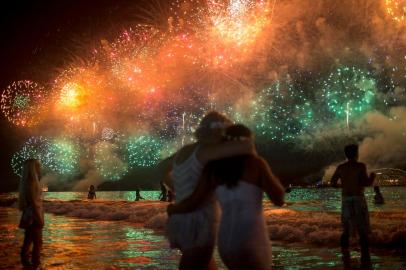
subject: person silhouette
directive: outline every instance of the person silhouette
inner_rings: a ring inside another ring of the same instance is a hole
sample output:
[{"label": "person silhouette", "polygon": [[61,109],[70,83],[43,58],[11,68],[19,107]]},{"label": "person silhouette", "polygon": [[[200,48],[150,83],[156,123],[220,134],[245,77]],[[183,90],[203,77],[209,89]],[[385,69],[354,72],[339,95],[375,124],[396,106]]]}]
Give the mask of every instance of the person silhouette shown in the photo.
[{"label": "person silhouette", "polygon": [[346,146],[344,150],[346,156],[348,160],[344,163],[339,165],[332,176],[331,183],[333,187],[338,187],[338,180],[341,180],[342,194],[342,207],[341,218],[343,231],[340,240],[344,260],[349,259],[349,243],[350,231],[353,225],[357,229],[359,236],[359,243],[361,247],[361,260],[366,262],[370,261],[369,246],[369,238],[370,226],[368,209],[364,194],[364,187],[372,184],[376,175],[372,172],[368,178],[366,165],[364,163],[358,162],[358,145],[352,144]]},{"label": "person silhouette", "polygon": [[374,203],[380,205],[385,203],[384,200],[383,196],[380,190],[380,187],[378,186],[374,186],[374,193],[375,191],[374,199]]},{"label": "person silhouette", "polygon": [[[169,216],[175,214],[191,212],[202,207],[206,203],[208,198],[215,194],[220,204],[221,210],[221,220],[218,235],[218,248],[220,256],[228,269],[271,269],[271,247],[268,232],[263,213],[263,192],[265,191],[272,202],[281,207],[284,203],[284,189],[279,180],[272,172],[267,162],[262,158],[253,154],[246,154],[237,156],[215,160],[207,164],[196,188],[189,197],[178,203],[169,205],[167,211]],[[252,132],[244,125],[238,124],[226,128],[226,141],[253,140]]]},{"label": "person silhouette", "polygon": [[96,194],[94,185],[90,185],[87,198],[91,200],[96,199]]},{"label": "person silhouette", "polygon": [[136,190],[136,196],[135,201],[144,200],[144,199],[140,194],[140,189],[138,188],[136,188],[135,192]]},{"label": "person silhouette", "polygon": [[[233,123],[227,117],[215,111],[210,111],[203,117],[195,131],[196,142],[191,144],[185,145],[172,156],[166,171],[172,170],[172,183],[167,184],[173,194],[177,203],[191,195],[197,184],[205,165],[209,162],[213,160],[244,154],[252,154],[256,153],[254,144],[250,141],[230,141],[226,142],[222,141],[225,128]],[[203,207],[187,213],[177,214],[172,215],[168,218],[167,227],[167,235],[171,248],[179,248],[182,254],[179,263],[179,269],[216,269],[215,260],[212,257],[215,245],[219,211],[217,202],[215,197],[207,198],[207,204]]]},{"label": "person silhouette", "polygon": [[160,183],[161,193],[159,197],[160,201],[167,201],[167,190],[163,182],[164,181],[160,181]]},{"label": "person silhouette", "polygon": [[29,159],[24,162],[22,173],[22,178],[20,182],[19,191],[18,208],[23,212],[20,220],[19,227],[25,230],[23,245],[21,251],[21,260],[24,268],[30,268],[31,266],[29,260],[29,251],[31,244],[33,244],[32,255],[32,266],[35,268],[40,265],[40,254],[42,247],[42,230],[44,226],[44,215],[42,197],[42,189],[39,182],[41,178],[40,165],[39,161],[36,159]]}]

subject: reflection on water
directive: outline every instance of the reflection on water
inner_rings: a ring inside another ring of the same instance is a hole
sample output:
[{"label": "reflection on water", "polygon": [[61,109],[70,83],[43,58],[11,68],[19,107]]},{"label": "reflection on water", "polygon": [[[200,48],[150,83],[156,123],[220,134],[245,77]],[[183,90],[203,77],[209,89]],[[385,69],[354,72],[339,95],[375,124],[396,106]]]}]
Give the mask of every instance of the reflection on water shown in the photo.
[{"label": "reflection on water", "polygon": [[[341,189],[331,188],[293,188],[291,192],[286,194],[286,200],[290,209],[301,211],[320,211],[337,212],[341,211]],[[365,195],[368,205],[369,211],[403,210],[406,210],[406,187],[382,187],[380,188],[385,199],[385,205],[376,205],[373,203],[374,193],[372,186],[365,189]]]},{"label": "reflection on water", "polygon": [[[42,263],[45,269],[176,269],[180,253],[170,249],[162,233],[139,227],[120,221],[97,221],[46,214],[46,225],[44,229],[44,246]],[[273,247],[273,261],[274,269],[332,269],[341,268],[341,255],[338,248],[319,248],[315,246],[297,245],[276,242],[272,243]],[[19,265],[19,251],[24,233],[16,227],[19,217],[19,212],[13,208],[0,207],[0,269],[13,269]],[[374,269],[401,269],[405,264],[406,258],[399,255],[393,254],[389,251],[377,250],[372,253],[372,258]],[[359,252],[352,252],[353,264],[357,264],[359,260]],[[216,252],[216,259],[220,269],[225,269]]]},{"label": "reflection on water", "polygon": [[[333,188],[292,188],[291,192],[286,194],[286,201],[288,204],[287,208],[300,211],[318,211],[339,212],[341,208],[341,190]],[[368,203],[369,211],[403,210],[406,210],[406,187],[381,187],[381,191],[385,199],[385,205],[374,205],[373,202],[374,192],[372,187],[365,188],[365,195]],[[135,201],[135,191],[97,191],[97,201]],[[83,200],[87,199],[87,192],[44,192],[44,200]],[[141,195],[147,200],[159,200],[160,191],[141,191]],[[10,195],[17,196],[17,193],[9,193]],[[267,200],[265,196],[263,200]]]},{"label": "reflection on water", "polygon": [[[44,229],[44,246],[42,263],[45,269],[176,269],[179,252],[169,249],[164,237],[147,229],[135,227],[123,222],[112,222],[85,220],[46,214],[46,225]],[[1,224],[0,240],[1,260],[0,265],[6,269],[13,269],[19,262],[19,249],[22,243],[23,231],[16,228],[19,214],[15,209],[7,208],[0,208],[0,220]]]},{"label": "reflection on water", "polygon": [[[288,203],[288,208],[300,211],[326,211],[339,212],[341,208],[341,190],[333,188],[324,188],[320,189],[314,188],[293,188],[291,192],[286,194],[286,200]],[[381,187],[381,191],[385,199],[385,205],[374,205],[373,202],[374,192],[372,187],[370,187],[365,189],[365,194],[370,211],[401,210],[406,210],[406,187]],[[85,192],[46,192],[44,195],[44,199],[49,200],[81,200],[86,199],[87,193]],[[134,201],[135,197],[135,191],[123,191],[107,192],[103,192],[97,192],[97,196],[98,200],[117,200]],[[159,200],[160,191],[142,191],[141,194],[147,200]]]}]

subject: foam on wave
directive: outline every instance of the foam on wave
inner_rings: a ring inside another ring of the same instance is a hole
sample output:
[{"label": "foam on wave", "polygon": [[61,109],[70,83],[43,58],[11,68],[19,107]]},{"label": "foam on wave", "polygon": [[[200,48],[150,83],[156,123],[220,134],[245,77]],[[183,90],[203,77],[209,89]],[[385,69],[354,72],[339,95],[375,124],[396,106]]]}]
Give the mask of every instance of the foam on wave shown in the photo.
[{"label": "foam on wave", "polygon": [[[124,221],[132,223],[136,225],[160,231],[164,231],[167,218],[166,209],[167,203],[156,201],[143,201],[139,202],[119,201],[81,201],[77,200],[69,201],[63,201],[53,200],[51,201],[44,201],[44,208],[46,212],[58,215],[63,215],[78,218],[91,219],[109,221]],[[264,215],[265,215],[270,237],[273,240],[294,243],[301,243],[314,244],[322,246],[335,246],[339,245],[339,239],[341,232],[340,214],[336,213],[311,211],[297,211],[286,208],[278,208],[276,209],[266,209]],[[371,246],[400,246],[405,247],[406,239],[406,212],[370,212],[372,234],[371,232]],[[9,201],[6,206],[18,207],[15,199],[11,205]]]}]

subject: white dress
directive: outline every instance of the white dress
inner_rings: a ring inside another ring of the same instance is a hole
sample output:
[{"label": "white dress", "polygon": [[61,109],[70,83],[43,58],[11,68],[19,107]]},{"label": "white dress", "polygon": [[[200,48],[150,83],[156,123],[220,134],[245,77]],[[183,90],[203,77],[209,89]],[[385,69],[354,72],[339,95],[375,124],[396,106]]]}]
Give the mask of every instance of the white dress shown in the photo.
[{"label": "white dress", "polygon": [[[214,246],[215,244],[219,214],[217,201],[215,199],[215,195],[209,198],[204,206],[192,212],[181,214],[176,214],[172,215],[168,218],[167,229],[167,235],[172,248],[178,248],[182,250],[198,247]],[[173,180],[176,197],[176,202],[180,202],[191,195],[196,187],[202,173],[203,167],[196,156],[197,147],[187,160],[180,164],[174,163],[172,173]]]},{"label": "white dress", "polygon": [[263,192],[259,187],[244,181],[239,181],[238,185],[230,189],[223,185],[217,187],[215,192],[219,201],[222,212],[218,237],[218,245],[220,256],[228,269],[271,269],[271,244],[265,223],[262,207]]}]

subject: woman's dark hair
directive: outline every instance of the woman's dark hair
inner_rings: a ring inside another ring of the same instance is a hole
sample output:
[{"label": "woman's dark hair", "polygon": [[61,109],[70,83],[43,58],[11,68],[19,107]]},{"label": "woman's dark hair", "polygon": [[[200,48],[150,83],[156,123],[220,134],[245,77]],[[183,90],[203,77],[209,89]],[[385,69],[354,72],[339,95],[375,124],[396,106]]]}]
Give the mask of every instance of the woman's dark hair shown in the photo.
[{"label": "woman's dark hair", "polygon": [[203,140],[211,135],[215,129],[221,128],[222,127],[216,125],[223,123],[227,125],[227,126],[231,124],[232,123],[230,119],[229,119],[224,115],[216,111],[209,111],[203,118],[200,122],[195,132],[195,137],[196,137],[198,141]]},{"label": "woman's dark hair", "polygon": [[[213,161],[207,164],[207,168],[209,171],[209,177],[217,179],[219,181],[218,184],[225,184],[229,189],[237,185],[242,176],[244,168],[244,163],[250,155],[240,155]],[[224,139],[225,141],[250,139],[254,136],[249,128],[241,124],[237,124],[229,127],[226,130]]]}]

